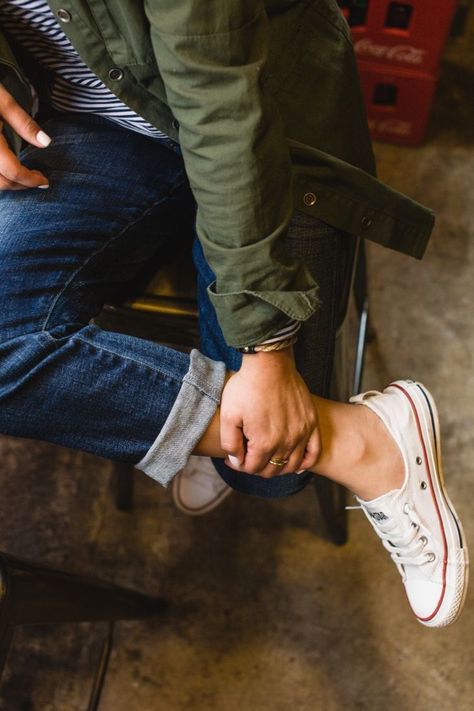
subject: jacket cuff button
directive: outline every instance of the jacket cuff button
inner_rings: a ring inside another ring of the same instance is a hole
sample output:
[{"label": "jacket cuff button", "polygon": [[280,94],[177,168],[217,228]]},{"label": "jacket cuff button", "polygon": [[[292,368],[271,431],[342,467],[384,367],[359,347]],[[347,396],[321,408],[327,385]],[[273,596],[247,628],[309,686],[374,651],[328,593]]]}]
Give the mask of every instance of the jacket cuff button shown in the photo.
[{"label": "jacket cuff button", "polygon": [[372,218],[366,215],[364,216],[363,216],[361,220],[361,224],[363,228],[368,229],[372,224]]},{"label": "jacket cuff button", "polygon": [[118,81],[122,80],[124,75],[123,71],[117,68],[113,68],[109,70],[108,74],[109,78],[113,81]]},{"label": "jacket cuff button", "polygon": [[62,8],[57,11],[57,16],[59,20],[63,23],[68,23],[71,21],[72,17],[70,13],[70,12],[65,9]]},{"label": "jacket cuff button", "polygon": [[315,194],[311,192],[307,192],[303,197],[303,201],[306,206],[312,206],[317,202],[317,198]]}]

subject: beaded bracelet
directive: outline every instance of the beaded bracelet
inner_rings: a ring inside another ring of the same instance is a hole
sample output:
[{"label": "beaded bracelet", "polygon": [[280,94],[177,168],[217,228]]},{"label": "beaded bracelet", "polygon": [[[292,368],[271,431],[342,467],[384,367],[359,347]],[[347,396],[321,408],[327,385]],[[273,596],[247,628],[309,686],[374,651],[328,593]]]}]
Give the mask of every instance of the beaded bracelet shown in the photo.
[{"label": "beaded bracelet", "polygon": [[295,334],[289,338],[277,341],[273,343],[256,345],[254,346],[247,346],[236,349],[243,354],[254,354],[260,352],[274,352],[282,350],[287,348],[293,345],[297,342],[297,335]]}]

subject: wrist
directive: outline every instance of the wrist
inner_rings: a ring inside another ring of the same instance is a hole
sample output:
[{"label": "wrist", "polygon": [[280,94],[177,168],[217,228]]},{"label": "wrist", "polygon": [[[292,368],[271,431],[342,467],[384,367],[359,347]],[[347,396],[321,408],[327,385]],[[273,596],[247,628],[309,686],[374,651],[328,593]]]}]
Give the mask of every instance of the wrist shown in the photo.
[{"label": "wrist", "polygon": [[262,351],[247,355],[243,353],[242,360],[242,368],[255,367],[260,368],[283,367],[287,367],[295,364],[294,357],[294,352],[293,345],[277,351]]},{"label": "wrist", "polygon": [[240,353],[244,355],[262,352],[269,352],[285,350],[296,344],[298,333],[302,323],[295,320],[290,320],[286,325],[275,332],[268,338],[254,345],[250,345],[237,348]]}]

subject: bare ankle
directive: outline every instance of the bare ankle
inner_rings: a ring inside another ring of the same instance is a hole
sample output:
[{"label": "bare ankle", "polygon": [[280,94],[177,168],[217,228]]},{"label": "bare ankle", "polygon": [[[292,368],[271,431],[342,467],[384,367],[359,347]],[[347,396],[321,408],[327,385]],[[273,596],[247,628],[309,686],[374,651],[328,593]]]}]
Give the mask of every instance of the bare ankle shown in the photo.
[{"label": "bare ankle", "polygon": [[403,462],[399,448],[380,418],[368,408],[353,404],[346,404],[317,399],[322,447],[321,453],[313,471],[345,486],[361,498],[369,500],[401,486],[404,479],[404,471]]},{"label": "bare ankle", "polygon": [[356,406],[362,418],[364,450],[357,466],[356,474],[351,489],[361,498],[367,500],[374,499],[394,489],[400,488],[404,481],[404,468],[403,459],[399,447],[380,418],[367,407]]}]

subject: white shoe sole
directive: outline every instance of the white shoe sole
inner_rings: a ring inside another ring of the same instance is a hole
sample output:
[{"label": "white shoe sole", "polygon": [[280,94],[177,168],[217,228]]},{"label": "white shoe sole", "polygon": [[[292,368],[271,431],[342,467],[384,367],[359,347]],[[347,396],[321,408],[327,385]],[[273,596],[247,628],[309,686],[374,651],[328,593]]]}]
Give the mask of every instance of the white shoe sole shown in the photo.
[{"label": "white shoe sole", "polygon": [[232,493],[233,489],[227,486],[212,500],[199,508],[189,508],[182,500],[180,490],[180,476],[178,475],[172,480],[172,494],[174,503],[179,510],[184,513],[191,516],[202,516],[210,512],[216,508]]},{"label": "white shoe sole", "polygon": [[439,627],[450,624],[457,620],[464,606],[468,585],[468,551],[462,526],[446,490],[441,455],[439,419],[435,403],[430,393],[420,382],[391,383],[405,394],[409,402],[417,424],[419,437],[425,454],[426,470],[434,503],[440,523],[445,549],[445,556],[443,572],[443,592],[437,607],[429,617],[416,617],[424,626]]}]

